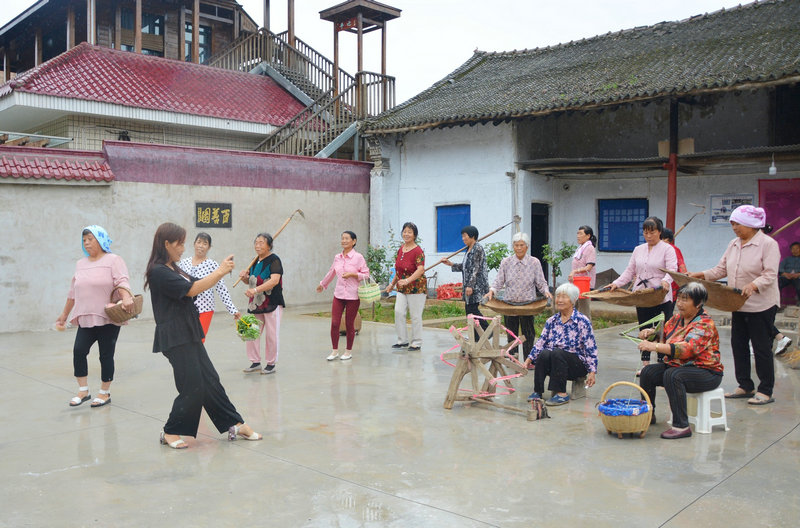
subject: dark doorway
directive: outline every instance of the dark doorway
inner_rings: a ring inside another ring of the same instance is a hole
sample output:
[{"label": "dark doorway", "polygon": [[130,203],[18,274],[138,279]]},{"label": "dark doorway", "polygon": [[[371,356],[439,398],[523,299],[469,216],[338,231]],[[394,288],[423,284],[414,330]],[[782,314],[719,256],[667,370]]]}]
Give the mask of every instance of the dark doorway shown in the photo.
[{"label": "dark doorway", "polygon": [[543,246],[549,243],[549,204],[543,203],[532,203],[531,212],[531,228],[530,232],[531,240],[531,255],[539,259],[541,262],[545,277],[549,281],[549,265],[543,260]]}]

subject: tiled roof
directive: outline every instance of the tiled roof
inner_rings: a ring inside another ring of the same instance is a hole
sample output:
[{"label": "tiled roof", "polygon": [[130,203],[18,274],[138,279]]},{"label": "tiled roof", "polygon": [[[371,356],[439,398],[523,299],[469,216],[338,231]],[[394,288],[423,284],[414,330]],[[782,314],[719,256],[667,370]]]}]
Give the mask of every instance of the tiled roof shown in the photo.
[{"label": "tiled roof", "polygon": [[431,87],[399,106],[363,123],[361,128],[367,132],[382,133],[503,120],[575,109],[612,105],[628,101],[653,99],[671,95],[708,92],[745,85],[800,78],[800,0],[769,0],[698,16],[679,22],[666,22],[539,49],[497,53],[478,51],[464,64]]},{"label": "tiled roof", "polygon": [[305,107],[269,77],[220,69],[196,64],[94,46],[83,43],[0,86],[0,99],[14,91],[122,105],[132,107],[212,117],[264,124],[283,125]]},{"label": "tiled roof", "polygon": [[47,180],[79,181],[90,182],[110,182],[114,180],[114,176],[103,154],[94,152],[30,147],[0,146],[0,179]]}]

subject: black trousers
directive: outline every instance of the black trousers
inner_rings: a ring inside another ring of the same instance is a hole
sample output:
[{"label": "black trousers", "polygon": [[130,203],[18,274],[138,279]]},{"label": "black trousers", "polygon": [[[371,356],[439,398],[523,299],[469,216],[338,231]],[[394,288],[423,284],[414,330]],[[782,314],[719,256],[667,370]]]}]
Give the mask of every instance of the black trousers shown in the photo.
[{"label": "black trousers", "polygon": [[543,350],[538,356],[535,363],[534,378],[534,392],[541,394],[544,392],[544,385],[545,377],[549,376],[548,390],[558,393],[561,392],[566,392],[566,382],[569,380],[574,380],[588,375],[588,370],[577,354],[572,353],[559,349],[553,350]]},{"label": "black trousers", "polygon": [[[656,316],[660,313],[663,313],[665,318],[665,322],[673,316],[674,304],[672,301],[668,301],[657,306],[643,308],[637,307],[636,309],[638,322],[640,325]],[[650,361],[651,355],[650,351],[641,351],[641,361]]]},{"label": "black trousers", "polygon": [[689,426],[687,410],[687,393],[696,393],[709,391],[717,388],[721,383],[723,374],[692,366],[673,367],[663,363],[655,363],[643,367],[640,377],[640,386],[646,391],[655,410],[656,386],[663,386],[667,394],[672,414],[672,426],[678,428],[684,428]]},{"label": "black trousers", "polygon": [[751,365],[749,344],[752,343],[756,372],[760,382],[756,391],[771,397],[774,386],[774,358],[772,352],[772,343],[774,336],[772,335],[777,305],[761,312],[733,312],[731,327],[731,346],[734,360],[735,376],[739,387],[746,392],[754,391],[755,386],[751,376]]},{"label": "black trousers", "polygon": [[197,342],[179,346],[164,352],[173,368],[175,384],[179,394],[175,399],[168,419],[164,427],[164,433],[175,435],[186,435],[196,437],[201,413],[203,407],[220,433],[227,431],[230,427],[244,421],[230,401],[221,383],[218,375],[202,343]]},{"label": "black trousers", "polygon": [[[504,316],[504,326],[513,333],[518,336],[522,335],[526,338],[522,345],[523,351],[523,355],[521,360],[529,355],[535,340],[535,333],[534,316]],[[513,341],[509,335],[509,342]]]},{"label": "black trousers", "polygon": [[[470,303],[465,305],[466,315],[472,314],[480,317],[484,317],[483,316],[479,309],[479,303]],[[481,327],[485,330],[488,326],[488,322],[484,319],[479,319],[478,321]],[[475,340],[476,342],[479,338],[478,332],[473,330]]]},{"label": "black trousers", "polygon": [[120,325],[108,324],[103,326],[86,328],[78,327],[73,348],[73,368],[75,377],[84,377],[88,375],[88,366],[87,357],[93,344],[97,341],[101,368],[101,381],[106,382],[113,381],[115,369],[114,362],[115,347],[120,330]]}]

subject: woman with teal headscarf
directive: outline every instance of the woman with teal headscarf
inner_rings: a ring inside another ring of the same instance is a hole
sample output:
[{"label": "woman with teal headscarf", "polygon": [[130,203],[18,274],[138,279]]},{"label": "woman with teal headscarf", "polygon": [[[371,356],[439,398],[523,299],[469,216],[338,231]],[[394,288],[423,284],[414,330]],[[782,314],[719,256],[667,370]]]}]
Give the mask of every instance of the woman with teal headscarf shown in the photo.
[{"label": "woman with teal headscarf", "polygon": [[88,383],[88,366],[87,359],[91,346],[97,342],[101,367],[101,388],[98,395],[91,403],[91,407],[98,408],[110,403],[110,387],[114,374],[114,352],[121,325],[108,318],[104,308],[112,298],[122,300],[122,307],[127,311],[134,311],[134,302],[130,290],[128,269],[123,259],[110,251],[112,241],[105,229],[98,225],[89,225],[82,230],[82,249],[86,257],[78,261],[64,308],[56,322],[56,329],[63,329],[71,312],[70,322],[78,327],[73,348],[73,364],[74,374],[79,386],[79,394],[70,400],[69,405],[75,407],[91,399]]}]

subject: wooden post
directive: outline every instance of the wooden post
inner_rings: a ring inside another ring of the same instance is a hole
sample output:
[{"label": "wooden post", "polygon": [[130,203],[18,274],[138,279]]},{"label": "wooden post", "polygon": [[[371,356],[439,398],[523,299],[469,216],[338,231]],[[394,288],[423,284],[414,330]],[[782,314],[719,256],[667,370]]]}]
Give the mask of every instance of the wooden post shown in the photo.
[{"label": "wooden post", "polygon": [[95,0],[87,0],[87,42],[92,45],[96,45],[96,9]]},{"label": "wooden post", "polygon": [[10,60],[9,53],[7,48],[3,48],[2,52],[3,68],[3,82],[6,82],[10,80]]},{"label": "wooden post", "polygon": [[[339,83],[339,47],[338,30],[335,22],[333,25],[334,29],[333,42],[333,85],[334,91],[333,96],[335,100],[338,97],[340,88]],[[339,103],[337,102],[334,109],[337,118],[339,114]]]},{"label": "wooden post", "polygon": [[287,4],[288,16],[288,23],[287,32],[288,42],[291,46],[295,47],[295,17],[294,0],[288,0]]},{"label": "wooden post", "polygon": [[186,61],[186,51],[185,47],[186,41],[186,15],[182,5],[179,10],[178,25],[178,57],[180,61]]},{"label": "wooden post", "polygon": [[[75,46],[75,13],[74,6],[70,3],[67,8],[66,29],[66,49],[67,51],[71,49]],[[117,45],[117,50],[119,47]]]},{"label": "wooden post", "polygon": [[37,27],[35,31],[34,40],[34,66],[39,66],[42,62],[42,32],[41,27]]},{"label": "wooden post", "polygon": [[192,16],[192,36],[191,59],[192,63],[199,63],[199,0],[194,0]]},{"label": "wooden post", "polygon": [[270,29],[270,0],[264,0],[263,17],[264,17],[263,26],[268,32]]},{"label": "wooden post", "polygon": [[136,0],[135,6],[134,25],[134,49],[135,53],[142,53],[142,0]]},{"label": "wooden post", "polygon": [[365,117],[365,112],[364,103],[362,99],[362,91],[363,89],[361,72],[363,71],[363,16],[360,11],[357,16],[357,61],[356,84],[356,115],[359,119]]},{"label": "wooden post", "polygon": [[387,98],[388,100],[388,83],[386,78],[387,72],[387,36],[386,31],[388,22],[384,20],[381,30],[381,63],[382,85],[382,111],[386,111],[388,108]]}]

